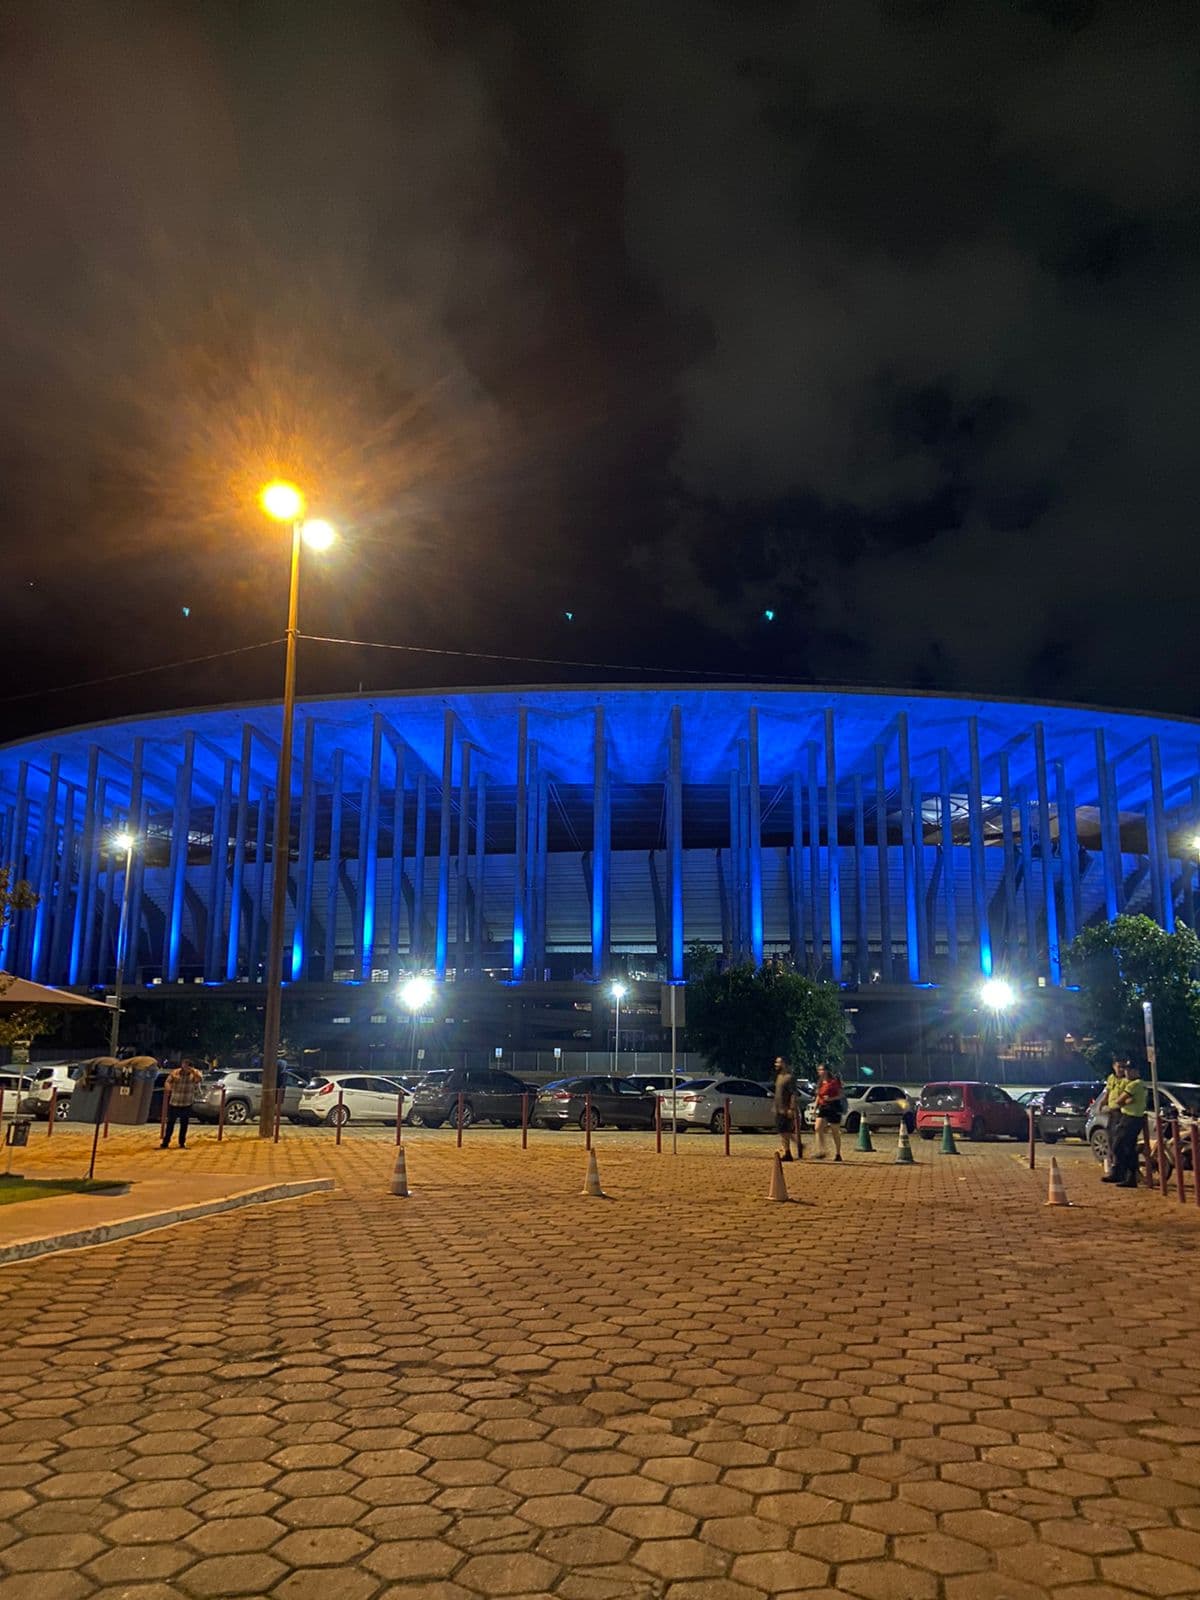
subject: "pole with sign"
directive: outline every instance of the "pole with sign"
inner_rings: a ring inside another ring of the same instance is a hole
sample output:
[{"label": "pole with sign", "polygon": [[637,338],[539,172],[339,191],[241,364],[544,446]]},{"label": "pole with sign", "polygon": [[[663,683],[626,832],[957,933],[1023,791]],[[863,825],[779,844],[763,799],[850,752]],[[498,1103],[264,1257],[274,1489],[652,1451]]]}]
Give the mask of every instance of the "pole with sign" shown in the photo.
[{"label": "pole with sign", "polygon": [[1143,1012],[1146,1051],[1150,1067],[1153,1111],[1156,1121],[1160,1114],[1156,1048],[1155,1043],[1152,1002],[1145,1001],[1142,1008]]},{"label": "pole with sign", "polygon": [[672,1154],[677,1155],[677,1135],[676,1102],[677,1086],[677,1029],[685,1023],[685,999],[683,986],[678,984],[662,984],[660,994],[660,1013],[662,1022],[670,1028],[671,1040],[671,1062]]}]

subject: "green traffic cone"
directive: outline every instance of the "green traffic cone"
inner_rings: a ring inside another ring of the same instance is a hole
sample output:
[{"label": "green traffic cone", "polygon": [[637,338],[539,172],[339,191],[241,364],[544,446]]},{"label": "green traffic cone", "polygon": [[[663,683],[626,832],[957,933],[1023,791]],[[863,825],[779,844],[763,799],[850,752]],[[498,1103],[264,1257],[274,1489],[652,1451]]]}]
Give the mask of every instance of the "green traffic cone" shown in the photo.
[{"label": "green traffic cone", "polygon": [[951,1126],[947,1119],[944,1123],[940,1151],[943,1155],[957,1155],[958,1153]]},{"label": "green traffic cone", "polygon": [[899,1128],[895,1160],[896,1164],[915,1164],[908,1132],[906,1125],[902,1122]]},{"label": "green traffic cone", "polygon": [[869,1127],[864,1117],[861,1117],[859,1124],[856,1150],[860,1152],[873,1153],[874,1147],[871,1139]]}]

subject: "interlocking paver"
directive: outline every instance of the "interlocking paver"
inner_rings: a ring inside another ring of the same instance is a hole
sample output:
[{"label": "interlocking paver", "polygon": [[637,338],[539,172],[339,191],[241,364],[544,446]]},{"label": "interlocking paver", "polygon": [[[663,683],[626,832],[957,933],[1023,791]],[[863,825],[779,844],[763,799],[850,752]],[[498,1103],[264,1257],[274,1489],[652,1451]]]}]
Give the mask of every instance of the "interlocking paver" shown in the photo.
[{"label": "interlocking paver", "polygon": [[[472,1130],[460,1152],[446,1136],[417,1132],[410,1141],[411,1200],[387,1196],[391,1135],[286,1135],[279,1147],[233,1132],[220,1148],[200,1133],[194,1159],[245,1177],[336,1176],[332,1196],[5,1269],[0,1330],[9,1359],[0,1407],[0,1600],[218,1600],[243,1593],[283,1600],[408,1600],[765,1600],[833,1600],[1071,1600],[1200,1594],[1200,1424],[1189,1404],[1200,1383],[1189,1258],[1200,1216],[1144,1194],[1124,1205],[1098,1188],[1069,1216],[1043,1210],[1040,1186],[1003,1147],[969,1147],[954,1164],[927,1158],[898,1175],[888,1158],[855,1157],[835,1172],[802,1164],[788,1179],[844,1244],[835,1259],[794,1250],[795,1207],[764,1211],[765,1156],[740,1138],[730,1161],[697,1139],[674,1164],[631,1138],[600,1139],[607,1206],[578,1200],[582,1159],[575,1139],[535,1135],[526,1153],[509,1134]],[[1095,1273],[1118,1213],[1146,1232],[1119,1285]],[[161,1171],[159,1154],[115,1129],[102,1160]],[[1089,1154],[1063,1149],[1071,1188],[1095,1182]],[[881,1224],[906,1241],[880,1265],[874,1252]],[[65,1161],[80,1135],[58,1128],[51,1155]],[[134,1330],[116,1304],[140,1306]]]}]

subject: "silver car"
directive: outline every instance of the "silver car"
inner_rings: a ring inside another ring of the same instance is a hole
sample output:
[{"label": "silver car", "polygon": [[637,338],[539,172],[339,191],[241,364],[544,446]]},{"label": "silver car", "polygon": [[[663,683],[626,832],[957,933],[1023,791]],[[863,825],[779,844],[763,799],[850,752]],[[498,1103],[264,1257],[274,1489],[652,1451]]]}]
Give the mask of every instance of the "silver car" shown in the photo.
[{"label": "silver car", "polygon": [[845,1085],[843,1091],[846,1103],[843,1125],[847,1133],[855,1134],[864,1120],[869,1129],[896,1127],[903,1123],[911,1134],[916,1128],[916,1100],[903,1086],[881,1083],[852,1083]]},{"label": "silver car", "polygon": [[[1178,1118],[1187,1138],[1190,1153],[1190,1122],[1200,1119],[1200,1085],[1160,1081],[1158,1086],[1160,1106],[1167,1135],[1164,1149],[1169,1154],[1171,1148],[1170,1129],[1174,1120]],[[1084,1135],[1097,1161],[1104,1162],[1109,1152],[1107,1126],[1109,1113],[1105,1100],[1105,1093],[1101,1090],[1088,1110]],[[1148,1124],[1152,1141],[1155,1137],[1151,1094],[1147,1082]],[[1190,1154],[1185,1158],[1185,1166],[1190,1167]]]},{"label": "silver car", "polygon": [[[200,1121],[216,1122],[219,1118],[222,1086],[225,1092],[225,1122],[229,1125],[243,1125],[260,1117],[262,1096],[262,1070],[246,1068],[210,1074],[205,1077],[193,1108],[193,1116]],[[307,1080],[289,1069],[280,1068],[279,1082],[283,1092],[281,1110],[282,1117],[295,1122]]]},{"label": "silver car", "polygon": [[669,1089],[659,1092],[663,1126],[670,1127],[672,1120],[680,1131],[696,1128],[706,1128],[715,1133],[723,1132],[725,1100],[729,1101],[731,1126],[735,1129],[761,1131],[775,1128],[774,1101],[772,1091],[763,1084],[747,1080],[720,1078],[691,1079],[680,1084],[674,1097]]}]

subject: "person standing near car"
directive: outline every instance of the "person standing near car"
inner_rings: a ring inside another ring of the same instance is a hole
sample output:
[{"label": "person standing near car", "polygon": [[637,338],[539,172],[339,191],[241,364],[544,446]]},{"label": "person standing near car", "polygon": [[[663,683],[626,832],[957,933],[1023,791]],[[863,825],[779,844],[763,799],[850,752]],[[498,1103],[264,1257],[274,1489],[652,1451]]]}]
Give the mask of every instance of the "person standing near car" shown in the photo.
[{"label": "person standing near car", "polygon": [[1118,1098],[1118,1129],[1116,1147],[1112,1146],[1112,1111],[1110,1110],[1110,1146],[1113,1150],[1113,1169],[1110,1179],[1116,1186],[1135,1189],[1139,1186],[1138,1167],[1138,1143],[1144,1131],[1147,1108],[1147,1086],[1141,1075],[1140,1062],[1132,1058],[1124,1063],[1124,1077]]},{"label": "person standing near car", "polygon": [[799,1137],[796,1131],[796,1087],[795,1078],[791,1068],[783,1057],[775,1057],[774,1106],[776,1126],[783,1145],[780,1160],[787,1162],[793,1161],[791,1145],[793,1136]]},{"label": "person standing near car", "polygon": [[1101,1182],[1115,1182],[1116,1148],[1120,1135],[1122,1117],[1121,1102],[1125,1084],[1126,1058],[1114,1056],[1111,1061],[1111,1070],[1105,1082],[1103,1103],[1107,1113],[1106,1125],[1109,1153],[1109,1173],[1102,1177]]},{"label": "person standing near car", "polygon": [[168,1104],[166,1125],[161,1149],[168,1148],[177,1123],[179,1129],[178,1146],[181,1150],[186,1147],[186,1137],[192,1109],[202,1080],[202,1075],[192,1059],[185,1057],[167,1076],[163,1089]]},{"label": "person standing near car", "polygon": [[816,1159],[825,1159],[830,1138],[835,1149],[834,1160],[836,1164],[842,1162],[841,1143],[841,1121],[845,1110],[844,1089],[840,1077],[827,1065],[821,1064],[818,1069],[815,1118],[817,1137]]}]

